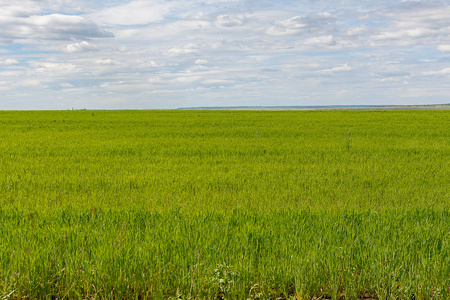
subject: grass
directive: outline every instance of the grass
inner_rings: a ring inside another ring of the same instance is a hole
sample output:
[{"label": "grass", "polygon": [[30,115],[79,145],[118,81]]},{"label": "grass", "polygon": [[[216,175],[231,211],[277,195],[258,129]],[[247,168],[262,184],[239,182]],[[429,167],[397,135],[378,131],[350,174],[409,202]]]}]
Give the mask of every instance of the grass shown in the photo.
[{"label": "grass", "polygon": [[59,111],[55,112],[0,112],[0,295],[4,298],[182,298],[256,299],[271,298],[311,298],[353,299],[373,296],[382,299],[446,299],[450,297],[450,182],[449,169],[450,113],[446,111],[353,111],[279,112],[257,111]]}]

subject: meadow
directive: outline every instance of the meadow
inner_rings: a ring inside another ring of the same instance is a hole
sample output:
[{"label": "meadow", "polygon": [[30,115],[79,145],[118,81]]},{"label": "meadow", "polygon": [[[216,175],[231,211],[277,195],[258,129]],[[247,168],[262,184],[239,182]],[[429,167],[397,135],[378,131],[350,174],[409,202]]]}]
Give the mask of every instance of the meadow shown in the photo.
[{"label": "meadow", "polygon": [[450,299],[450,111],[72,111],[0,112],[0,299],[36,298],[151,299]]}]

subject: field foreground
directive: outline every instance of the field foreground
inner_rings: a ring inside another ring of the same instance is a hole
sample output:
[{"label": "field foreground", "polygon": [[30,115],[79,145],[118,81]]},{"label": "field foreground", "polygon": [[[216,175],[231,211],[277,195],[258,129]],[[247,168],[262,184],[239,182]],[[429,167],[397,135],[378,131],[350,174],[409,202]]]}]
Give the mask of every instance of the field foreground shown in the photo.
[{"label": "field foreground", "polygon": [[450,144],[450,111],[154,111],[60,111],[56,112],[0,112],[0,299],[39,298],[265,299],[362,298],[397,299],[450,299]]}]

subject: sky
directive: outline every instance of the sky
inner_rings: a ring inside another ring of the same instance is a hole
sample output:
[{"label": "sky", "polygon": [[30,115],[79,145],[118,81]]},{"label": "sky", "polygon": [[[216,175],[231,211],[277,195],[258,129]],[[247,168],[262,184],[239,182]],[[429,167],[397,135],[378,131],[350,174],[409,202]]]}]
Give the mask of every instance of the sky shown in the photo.
[{"label": "sky", "polygon": [[171,109],[184,107],[253,106],[379,105],[430,104],[450,103],[450,1],[346,0],[277,0],[168,0],[24,0],[18,1],[0,0],[0,110],[95,109]]}]

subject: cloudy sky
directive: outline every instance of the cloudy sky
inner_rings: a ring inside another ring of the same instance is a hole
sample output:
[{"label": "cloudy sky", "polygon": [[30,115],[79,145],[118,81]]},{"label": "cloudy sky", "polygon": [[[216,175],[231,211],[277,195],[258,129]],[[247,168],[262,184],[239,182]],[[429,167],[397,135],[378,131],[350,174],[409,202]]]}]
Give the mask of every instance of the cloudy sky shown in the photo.
[{"label": "cloudy sky", "polygon": [[152,109],[203,106],[280,106],[382,104],[434,104],[450,102],[450,1],[346,0],[277,0],[130,0],[0,0],[0,109]]}]

